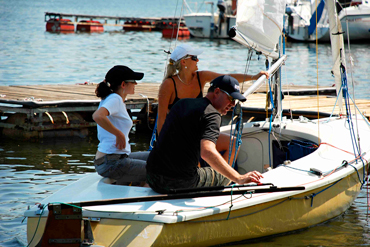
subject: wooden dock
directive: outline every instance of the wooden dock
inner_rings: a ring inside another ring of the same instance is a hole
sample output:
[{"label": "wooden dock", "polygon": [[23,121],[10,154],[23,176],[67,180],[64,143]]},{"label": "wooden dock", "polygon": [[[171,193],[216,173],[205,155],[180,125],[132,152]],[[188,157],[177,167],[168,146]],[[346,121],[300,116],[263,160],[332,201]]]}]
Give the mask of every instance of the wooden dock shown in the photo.
[{"label": "wooden dock", "polygon": [[[54,23],[60,20],[70,20],[64,24],[77,25],[81,24],[86,25],[112,26],[123,27],[124,30],[131,31],[160,31],[166,28],[172,27],[173,24],[176,24],[180,21],[181,26],[185,26],[185,22],[183,18],[175,17],[143,17],[121,16],[92,15],[82,14],[59,13],[55,12],[45,12],[45,16],[44,18],[47,23],[51,22],[51,26],[55,24],[56,25],[55,29],[47,26],[47,31],[57,32],[62,31],[74,31],[69,29],[63,30],[60,23]],[[94,21],[99,20],[98,24],[97,22],[88,23],[85,21]],[[71,18],[72,20],[66,18]]]},{"label": "wooden dock", "polygon": [[[95,19],[108,20],[113,20],[117,22],[132,21],[139,21],[143,20],[148,21],[159,21],[166,20],[174,22],[176,22],[180,19],[177,17],[141,17],[119,16],[114,16],[98,15],[76,14],[65,13],[51,12],[45,12],[45,21],[46,21],[51,18],[62,19],[66,17],[68,17],[73,18],[77,23],[79,19],[87,19],[91,20]],[[181,22],[185,19],[181,18]]]},{"label": "wooden dock", "polygon": [[[52,101],[63,101],[84,100],[99,101],[95,94],[96,83],[89,83],[87,84],[63,84],[33,85],[11,86],[0,86],[0,101],[3,103],[9,103],[7,101],[14,101],[18,102],[27,101],[39,102]],[[128,95],[128,100],[137,101],[142,101],[145,97],[141,96],[140,94],[146,95],[150,100],[156,101],[157,99],[160,83],[138,83],[135,89],[135,95]],[[317,95],[317,91],[315,86],[283,86],[283,91],[285,95]],[[319,89],[320,95],[335,95],[335,87],[320,87]],[[255,93],[266,93],[266,88],[260,87]],[[244,83],[243,90],[247,89],[252,83]],[[248,102],[254,98],[257,94],[248,96]],[[209,85],[207,84],[204,90],[204,96]]]},{"label": "wooden dock", "polygon": [[[29,138],[35,137],[40,138],[45,137],[45,133],[53,133],[47,130],[65,130],[64,135],[86,135],[80,131],[87,128],[96,126],[96,124],[92,119],[91,115],[97,108],[100,101],[95,95],[95,89],[98,84],[89,83],[91,84],[67,85],[35,85],[13,86],[0,86],[0,115],[1,117],[0,126],[8,135],[17,136],[26,131]],[[283,102],[283,108],[287,115],[293,112],[293,116],[311,114],[314,119],[318,112],[324,116],[331,114],[336,100],[334,87],[319,87],[319,96],[317,96],[317,90],[315,86],[283,86],[284,99]],[[129,95],[126,101],[127,107],[136,118],[138,123],[142,123],[147,128],[148,124],[153,124],[156,116],[156,105],[158,92],[160,83],[139,83],[136,87],[134,95]],[[266,88],[262,86],[256,93],[248,96],[248,100],[243,105],[243,112],[252,115],[258,114],[262,116],[266,115],[265,107],[266,103]],[[370,113],[370,100],[356,100],[356,104],[363,114],[369,119]],[[252,84],[246,82],[242,88],[245,90]],[[339,110],[337,106],[333,113],[339,115]],[[207,91],[208,83],[204,91]],[[51,136],[56,136],[54,132]]]}]

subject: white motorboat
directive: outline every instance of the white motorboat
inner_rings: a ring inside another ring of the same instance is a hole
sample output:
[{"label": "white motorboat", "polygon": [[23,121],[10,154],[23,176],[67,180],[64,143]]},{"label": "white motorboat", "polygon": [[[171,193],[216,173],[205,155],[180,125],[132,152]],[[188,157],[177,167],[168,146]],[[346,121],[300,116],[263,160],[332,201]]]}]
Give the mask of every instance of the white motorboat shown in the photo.
[{"label": "white motorboat", "polygon": [[[345,31],[344,38],[347,41],[349,36],[350,41],[370,41],[370,1],[366,0],[362,0],[362,3],[356,5],[343,8],[339,13],[339,17],[344,33]],[[330,37],[328,33],[326,36],[322,37],[320,41],[330,41]]]},{"label": "white motorboat", "polygon": [[234,13],[232,1],[230,0],[225,1],[226,6],[223,18],[220,18],[220,11],[215,12],[214,2],[205,2],[211,6],[211,11],[199,13],[200,12],[192,12],[183,16],[185,20],[186,25],[190,33],[193,37],[200,38],[229,38],[228,32],[231,27],[235,25],[236,18]]}]

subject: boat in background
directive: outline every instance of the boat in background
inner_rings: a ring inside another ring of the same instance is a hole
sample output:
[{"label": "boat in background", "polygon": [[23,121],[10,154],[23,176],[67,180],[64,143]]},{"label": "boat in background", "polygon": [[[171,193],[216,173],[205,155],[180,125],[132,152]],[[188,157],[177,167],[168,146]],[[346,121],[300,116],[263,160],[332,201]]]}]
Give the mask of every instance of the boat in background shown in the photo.
[{"label": "boat in background", "polygon": [[236,15],[236,0],[226,0],[223,5],[217,4],[219,10],[215,13],[214,6],[214,2],[205,2],[205,4],[211,5],[211,12],[202,12],[204,13],[193,12],[188,8],[191,12],[191,13],[183,15],[185,22],[192,36],[198,38],[214,38],[229,39],[228,32],[231,27],[235,25]]},{"label": "boat in background", "polygon": [[[323,0],[318,4],[317,11],[317,19],[319,20],[317,26],[317,38],[316,35],[316,0],[298,0],[287,4],[284,29],[287,36],[292,39],[298,41],[315,41],[317,39],[322,42],[330,42],[330,36],[328,18],[328,14],[325,7],[325,3]],[[339,13],[339,19],[346,35],[343,36],[344,40],[348,40],[348,36],[351,41],[363,41],[370,40],[370,2],[367,0],[362,0],[362,3],[356,2],[355,3],[346,7],[342,7]]]},{"label": "boat in background", "polygon": [[[329,29],[328,16],[325,6],[325,0],[319,0],[318,6],[316,11],[316,0],[298,0],[294,1],[286,5],[285,27],[285,32],[288,37],[294,40],[301,41],[314,41],[318,38],[319,40],[323,37],[329,33]],[[317,11],[317,23],[316,20],[316,13]],[[317,31],[317,37],[316,36]]]},{"label": "boat in background", "polygon": [[[331,219],[345,212],[351,205],[366,182],[366,173],[369,166],[370,154],[370,122],[360,114],[351,114],[346,78],[344,44],[342,35],[332,35],[331,40],[332,44],[333,70],[337,87],[338,105],[342,112],[340,116],[311,120],[303,116],[296,119],[288,119],[282,116],[283,107],[282,102],[280,68],[287,59],[286,55],[281,54],[282,42],[283,17],[285,12],[285,2],[280,0],[267,0],[259,1],[239,0],[236,26],[232,29],[233,39],[249,48],[251,53],[255,50],[265,55],[267,60],[271,65],[268,70],[271,78],[268,82],[271,116],[264,121],[239,123],[221,127],[221,133],[232,133],[232,130],[238,130],[237,137],[241,144],[235,168],[242,174],[255,169],[263,173],[261,184],[252,184],[174,190],[172,194],[159,194],[148,188],[132,186],[117,185],[113,180],[101,177],[95,173],[90,174],[57,192],[26,211],[27,223],[27,235],[29,246],[50,246],[55,243],[61,246],[212,246],[288,232],[313,226]],[[327,2],[330,19],[330,27],[333,33],[342,33],[335,8],[335,0]],[[267,81],[263,75],[243,93],[246,97]]]},{"label": "boat in background", "polygon": [[[344,33],[344,39],[347,40],[349,36],[350,41],[370,41],[370,0],[362,0],[362,3],[356,2],[348,7],[343,7],[339,13],[339,19],[343,28]],[[330,36],[329,37],[329,33],[320,39],[320,41],[330,41]]]}]

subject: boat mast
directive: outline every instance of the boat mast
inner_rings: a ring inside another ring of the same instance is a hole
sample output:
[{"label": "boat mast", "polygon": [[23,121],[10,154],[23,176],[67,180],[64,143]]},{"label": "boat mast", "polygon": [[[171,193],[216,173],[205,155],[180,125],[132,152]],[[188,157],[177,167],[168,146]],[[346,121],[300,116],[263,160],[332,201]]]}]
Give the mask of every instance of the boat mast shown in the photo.
[{"label": "boat mast", "polygon": [[343,98],[341,93],[340,95],[341,85],[342,85],[340,68],[341,64],[346,68],[344,48],[343,33],[341,24],[336,11],[336,5],[335,0],[330,0],[326,3],[328,10],[329,18],[330,34],[331,46],[333,63],[333,67],[332,72],[335,78],[335,82],[338,99],[338,105],[340,113],[342,113],[343,103]]},{"label": "boat mast", "polygon": [[[277,72],[271,76],[271,81],[273,84],[273,90],[274,100],[273,98],[274,106],[276,107],[273,108],[272,115],[272,119],[275,120],[281,120],[282,112],[282,96],[280,74],[281,76],[281,68],[280,66]],[[278,60],[273,60],[273,63],[276,63],[277,61]]]}]

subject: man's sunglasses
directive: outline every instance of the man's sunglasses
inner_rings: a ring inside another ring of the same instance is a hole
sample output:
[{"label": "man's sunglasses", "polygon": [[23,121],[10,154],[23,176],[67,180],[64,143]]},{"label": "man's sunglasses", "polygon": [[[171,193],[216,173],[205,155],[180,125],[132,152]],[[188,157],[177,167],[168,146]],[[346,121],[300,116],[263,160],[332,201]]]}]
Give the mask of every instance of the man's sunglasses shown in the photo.
[{"label": "man's sunglasses", "polygon": [[236,99],[235,99],[225,91],[221,89],[220,90],[220,91],[226,94],[228,98],[231,103],[235,103]]}]

